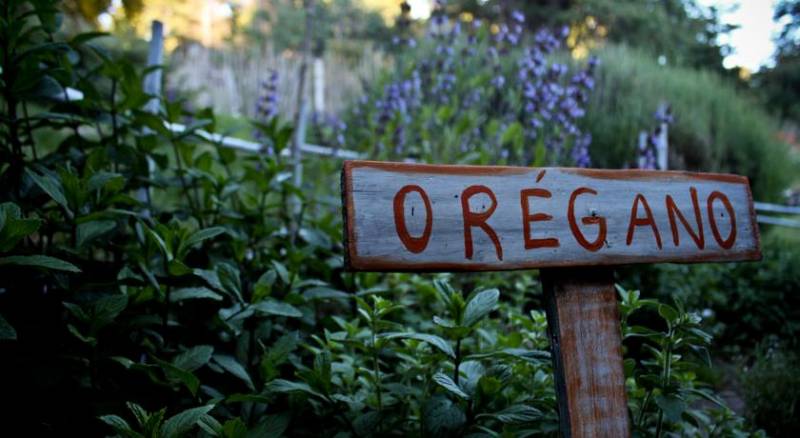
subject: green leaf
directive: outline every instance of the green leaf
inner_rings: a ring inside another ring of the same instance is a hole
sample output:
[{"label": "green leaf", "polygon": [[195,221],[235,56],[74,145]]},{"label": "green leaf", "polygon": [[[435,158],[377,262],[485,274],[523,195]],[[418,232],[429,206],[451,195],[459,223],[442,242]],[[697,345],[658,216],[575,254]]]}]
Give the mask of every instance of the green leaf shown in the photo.
[{"label": "green leaf", "polygon": [[275,379],[265,385],[265,392],[278,393],[303,392],[316,397],[324,399],[325,397],[321,394],[313,390],[308,384],[301,382],[294,382],[282,379]]},{"label": "green leaf", "polygon": [[350,294],[345,292],[327,287],[313,287],[303,292],[303,296],[308,300],[340,299],[346,300],[350,298]]},{"label": "green leaf", "polygon": [[223,435],[227,438],[245,438],[248,431],[247,427],[241,419],[237,417],[226,421],[223,427]]},{"label": "green leaf", "polygon": [[267,415],[264,421],[257,426],[256,427],[252,436],[266,438],[278,438],[282,436],[287,429],[289,424],[290,418],[289,414],[277,414],[275,415]]},{"label": "green leaf", "polygon": [[303,316],[302,312],[291,304],[269,299],[260,302],[251,306],[254,310],[263,314],[288,317],[299,318]]},{"label": "green leaf", "polygon": [[79,224],[77,228],[76,247],[81,248],[83,247],[88,243],[104,234],[109,232],[116,227],[116,221],[102,220],[100,221],[91,221]]},{"label": "green leaf", "polygon": [[121,174],[101,171],[94,174],[89,178],[87,185],[88,190],[93,191],[100,190],[108,184],[112,183],[108,186],[113,189],[121,189],[124,185],[125,179]]},{"label": "green leaf", "polygon": [[297,348],[299,341],[299,336],[297,332],[291,332],[283,335],[266,351],[261,360],[261,370],[265,380],[269,380],[279,375],[278,366],[285,362],[288,358],[290,353]]},{"label": "green leaf", "polygon": [[454,329],[459,327],[455,322],[449,319],[439,318],[441,317],[435,316],[433,318],[434,325],[435,324],[441,327],[447,328]]},{"label": "green leaf", "polygon": [[205,280],[208,285],[220,291],[224,291],[225,290],[220,280],[219,276],[217,272],[212,270],[208,270],[194,269],[193,274]]},{"label": "green leaf", "polygon": [[326,350],[324,350],[315,355],[314,360],[314,370],[319,376],[322,381],[326,386],[330,385],[332,374],[332,368],[330,352]]},{"label": "green leaf", "polygon": [[493,310],[497,303],[499,296],[499,292],[496,288],[480,292],[473,297],[467,304],[464,314],[462,325],[470,327],[475,324]]},{"label": "green leaf", "polygon": [[100,32],[94,31],[96,32],[87,32],[81,33],[73,37],[70,41],[70,45],[80,45],[85,43],[93,39],[111,35],[106,32]]},{"label": "green leaf", "polygon": [[440,395],[436,395],[426,402],[423,408],[422,417],[425,430],[432,436],[449,436],[453,432],[461,428],[466,421],[466,417],[463,411],[456,406],[449,398]]},{"label": "green leaf", "polygon": [[114,294],[99,298],[91,304],[91,312],[93,323],[100,325],[105,325],[112,322],[127,306],[128,302],[128,296],[121,294]]},{"label": "green leaf", "polygon": [[243,366],[232,356],[226,355],[216,354],[212,356],[214,362],[233,375],[244,381],[251,390],[255,390],[255,388],[251,378]]},{"label": "green leaf", "polygon": [[174,257],[172,252],[168,246],[165,240],[154,230],[146,227],[146,232],[151,239],[151,240],[155,242],[161,250],[163,254],[170,262]]},{"label": "green leaf", "polygon": [[457,396],[466,400],[470,399],[469,395],[464,392],[449,376],[441,372],[437,372],[433,377],[434,381],[441,386],[451,393]]},{"label": "green leaf", "polygon": [[412,339],[424,342],[436,348],[451,358],[455,358],[455,353],[449,343],[442,338],[434,335],[415,333],[409,333],[396,332],[392,333],[386,333],[379,335],[380,338],[389,339]]},{"label": "green leaf", "polygon": [[358,436],[371,437],[376,436],[376,432],[381,422],[381,413],[374,411],[370,411],[356,417],[353,422],[353,426]]},{"label": "green leaf", "polygon": [[193,396],[195,396],[200,385],[200,380],[190,371],[178,367],[168,362],[155,358],[154,359],[161,368],[166,376],[171,380],[183,383],[189,390]]},{"label": "green leaf", "polygon": [[168,271],[171,276],[179,277],[182,276],[187,275],[193,272],[191,268],[189,268],[186,264],[181,261],[177,259],[171,259],[168,264]]},{"label": "green leaf", "polygon": [[184,247],[188,249],[201,242],[205,240],[210,239],[226,232],[227,230],[223,227],[216,226],[203,229],[196,232],[189,236],[184,243]]},{"label": "green leaf", "polygon": [[508,357],[520,359],[532,363],[540,363],[544,360],[549,361],[551,357],[549,352],[538,350],[531,350],[520,348],[507,348],[501,350],[483,353],[478,353],[466,356],[463,360],[474,360],[497,357]]},{"label": "green leaf", "polygon": [[161,435],[165,438],[179,437],[191,431],[204,415],[211,411],[214,407],[214,405],[209,405],[188,409],[168,419],[161,428]]},{"label": "green leaf", "polygon": [[205,345],[193,347],[176,356],[173,360],[173,364],[177,367],[185,370],[194,371],[205,365],[209,361],[214,350],[213,346]]},{"label": "green leaf", "polygon": [[669,421],[674,422],[679,422],[684,411],[686,410],[687,406],[684,400],[678,396],[674,395],[659,395],[654,398],[656,403],[664,413]]},{"label": "green leaf", "polygon": [[223,296],[205,287],[191,287],[189,288],[183,288],[175,290],[171,292],[169,298],[171,302],[175,302],[192,299],[209,299],[217,301],[222,301]]},{"label": "green leaf", "polygon": [[663,317],[669,324],[675,321],[679,318],[679,312],[674,308],[668,305],[664,304],[660,304],[658,307],[658,311],[659,315]]},{"label": "green leaf", "polygon": [[286,267],[281,263],[276,260],[272,260],[271,262],[276,271],[281,279],[286,285],[290,284],[290,278],[289,273]]},{"label": "green leaf", "polygon": [[509,125],[502,135],[500,140],[501,144],[505,144],[510,143],[516,145],[520,144],[524,139],[524,131],[522,125],[518,122],[514,122]]},{"label": "green leaf", "polygon": [[514,424],[531,422],[540,418],[542,414],[541,411],[531,406],[523,404],[515,404],[495,413],[481,414],[476,417],[479,418],[491,418],[506,424]]},{"label": "green leaf", "polygon": [[263,395],[257,394],[233,394],[226,397],[225,400],[226,403],[237,403],[248,402],[264,404],[270,404],[271,400],[267,397]]},{"label": "green leaf", "polygon": [[213,417],[205,413],[198,422],[198,426],[204,431],[210,435],[214,437],[219,437],[223,436],[223,425],[217,420]]},{"label": "green leaf", "polygon": [[0,340],[17,340],[17,333],[13,326],[0,314]]},{"label": "green leaf", "polygon": [[127,402],[126,405],[131,412],[137,420],[137,421],[140,426],[144,426],[148,421],[149,415],[146,410],[139,405],[133,402]]},{"label": "green leaf", "polygon": [[42,221],[38,219],[21,219],[21,211],[17,205],[11,202],[0,204],[0,252],[8,252],[12,250],[21,239],[37,231],[41,225]]},{"label": "green leaf", "polygon": [[94,346],[96,345],[97,341],[93,336],[88,336],[84,335],[72,324],[68,324],[67,327],[68,331],[78,339],[83,342],[89,345]]},{"label": "green leaf", "polygon": [[25,172],[34,182],[38,186],[54,200],[66,210],[71,217],[72,213],[69,207],[64,192],[63,187],[56,178],[50,175],[41,175],[26,167]]},{"label": "green leaf", "polygon": [[102,421],[115,429],[119,433],[123,433],[133,431],[127,421],[120,417],[116,415],[105,415],[98,418]]},{"label": "green leaf", "polygon": [[58,270],[77,273],[82,271],[77,267],[70,263],[57,258],[43,255],[33,255],[29,256],[12,256],[0,258],[0,265],[12,265],[31,266],[54,270]]}]

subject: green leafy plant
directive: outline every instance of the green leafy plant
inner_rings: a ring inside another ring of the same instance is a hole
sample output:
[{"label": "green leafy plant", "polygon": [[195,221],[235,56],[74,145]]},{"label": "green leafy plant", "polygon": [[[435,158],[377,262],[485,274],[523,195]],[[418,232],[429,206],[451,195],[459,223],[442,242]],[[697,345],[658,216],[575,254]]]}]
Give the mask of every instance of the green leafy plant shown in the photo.
[{"label": "green leafy plant", "polygon": [[[140,84],[148,71],[111,56],[92,41],[101,34],[82,35],[62,43],[55,34],[60,16],[52,1],[9,1],[1,10],[0,51],[3,55],[0,180],[5,188],[0,194],[0,384],[9,403],[4,412],[8,425],[33,435],[70,433],[140,437],[174,437],[195,434],[222,437],[305,435],[366,437],[371,436],[556,436],[558,421],[545,315],[533,305],[539,300],[536,276],[530,273],[451,276],[356,274],[344,272],[338,205],[312,194],[328,188],[293,186],[289,165],[276,153],[239,154],[209,142],[201,131],[216,132],[216,117],[210,110],[186,112],[181,102],[145,94]],[[713,397],[692,370],[706,365],[695,356],[708,342],[695,317],[679,308],[642,300],[626,291],[622,300],[627,339],[644,339],[649,347],[628,347],[628,382],[637,432],[744,431],[746,427],[727,411],[717,415],[694,406],[694,400]],[[286,148],[293,128],[277,120],[253,125],[275,152]],[[639,310],[659,311],[665,327],[630,325]],[[68,86],[83,92],[81,101],[61,98]],[[157,113],[143,110],[150,99],[157,99]],[[179,121],[188,127],[180,133],[166,127]]]}]

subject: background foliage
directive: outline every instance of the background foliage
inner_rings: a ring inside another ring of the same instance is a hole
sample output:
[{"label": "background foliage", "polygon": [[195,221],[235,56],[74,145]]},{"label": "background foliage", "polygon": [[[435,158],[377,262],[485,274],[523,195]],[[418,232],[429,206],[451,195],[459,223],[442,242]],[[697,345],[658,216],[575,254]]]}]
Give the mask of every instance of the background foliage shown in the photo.
[{"label": "background foliage", "polygon": [[[440,275],[388,275],[343,273],[339,206],[328,184],[292,186],[289,164],[280,155],[293,131],[278,115],[251,124],[272,154],[239,154],[203,140],[197,130],[222,131],[227,120],[209,109],[191,110],[184,100],[145,95],[140,85],[146,69],[108,48],[101,33],[65,35],[58,32],[62,17],[57,2],[8,0],[0,12],[1,102],[0,183],[0,383],[9,402],[4,412],[9,424],[38,435],[79,431],[84,435],[155,436],[444,436],[556,436],[557,419],[545,318],[536,274]],[[635,433],[642,436],[738,436],[791,433],[797,407],[790,395],[798,383],[791,367],[798,320],[790,304],[797,287],[795,246],[768,240],[765,264],[622,269],[619,274],[626,383]],[[782,188],[783,147],[769,142],[771,122],[723,83],[709,75],[681,68],[660,70],[639,52],[613,47],[601,53],[597,89],[578,128],[593,135],[592,160],[611,166],[625,159],[624,146],[612,147],[610,133],[647,120],[616,126],[594,113],[618,113],[632,105],[644,114],[664,96],[675,99],[677,156],[690,168],[730,170],[750,175],[758,192],[769,198]],[[504,89],[502,111],[436,100],[436,93],[427,93],[409,123],[429,124],[430,145],[447,144],[447,148],[414,153],[426,159],[448,154],[454,160],[477,160],[448,139],[448,129],[480,127],[494,119],[519,158],[537,151],[525,136],[525,80]],[[525,51],[504,38],[494,65],[454,66],[457,90],[495,90],[492,80],[502,73],[510,83],[537,40],[520,41]],[[741,362],[752,424],[726,407],[715,387],[720,379],[710,355]],[[387,98],[385,85],[413,78],[414,69],[437,58],[438,45],[420,38],[417,49],[404,52],[399,71],[370,88],[368,104]],[[331,129],[317,133],[369,151],[369,132]],[[496,39],[465,32],[441,48],[470,49],[470,35],[486,54]],[[631,70],[639,73],[644,104],[619,85]],[[308,173],[331,176],[340,165],[334,162],[307,162]],[[64,100],[65,86],[82,90],[83,100]],[[373,129],[381,114],[372,107],[364,127]],[[187,124],[180,135],[165,129],[164,122]],[[627,106],[610,110],[612,89]],[[160,105],[155,115],[142,109],[154,97]],[[383,132],[388,152],[397,124]],[[790,343],[759,343],[769,333]],[[431,64],[437,78],[444,78],[450,70]],[[568,64],[552,52],[544,63]],[[565,81],[580,73],[581,65],[559,79]],[[492,137],[479,130],[474,145]],[[748,356],[756,343],[762,345],[757,356]],[[470,83],[468,67],[479,71]]]}]

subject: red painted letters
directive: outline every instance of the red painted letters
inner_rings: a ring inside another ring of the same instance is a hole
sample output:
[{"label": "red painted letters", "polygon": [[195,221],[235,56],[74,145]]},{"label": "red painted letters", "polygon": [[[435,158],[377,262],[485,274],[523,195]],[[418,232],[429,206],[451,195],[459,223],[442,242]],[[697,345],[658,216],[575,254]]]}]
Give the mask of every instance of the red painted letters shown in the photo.
[{"label": "red painted letters", "polygon": [[[394,219],[397,233],[404,246],[412,253],[421,253],[426,247],[430,238],[432,228],[433,214],[431,204],[428,196],[424,190],[417,185],[406,185],[398,191],[394,198],[393,203]],[[411,192],[417,192],[421,197],[425,206],[425,225],[423,233],[420,237],[412,237],[407,230],[405,218],[404,206],[406,195]]]},{"label": "red painted letters", "polygon": [[[714,191],[709,196],[707,200],[707,207],[710,226],[715,239],[720,246],[724,249],[731,249],[735,243],[737,234],[735,213],[732,205],[726,195],[718,191]],[[729,215],[731,227],[727,239],[723,240],[718,229],[713,209],[713,204],[716,199],[719,199],[723,204]]]},{"label": "red painted letters", "polygon": [[667,195],[665,200],[674,244],[676,247],[679,246],[679,234],[677,224],[675,218],[677,217],[681,222],[686,230],[694,241],[698,249],[704,249],[704,233],[700,207],[699,207],[697,191],[695,187],[690,187],[690,192],[694,210],[695,220],[697,224],[698,231],[695,233],[685,217],[677,207],[671,195]]},{"label": "red painted letters", "polygon": [[604,217],[592,216],[582,217],[582,224],[599,224],[599,230],[597,239],[593,242],[589,242],[582,233],[576,222],[574,207],[575,201],[579,195],[586,193],[597,195],[597,191],[586,187],[580,187],[574,191],[570,197],[568,208],[568,219],[571,231],[577,242],[584,248],[593,252],[599,250],[603,245],[606,239],[607,232],[606,221]]},{"label": "red painted letters", "polygon": [[558,239],[552,238],[534,239],[530,237],[531,231],[531,222],[540,221],[548,221],[552,219],[551,215],[540,213],[530,214],[529,197],[551,198],[551,192],[543,189],[532,188],[521,190],[520,195],[522,214],[524,244],[525,250],[546,247],[560,247]]},{"label": "red painted letters", "polygon": [[[497,208],[497,200],[494,194],[488,187],[481,185],[473,185],[462,191],[461,200],[464,231],[465,253],[467,259],[472,259],[473,255],[473,250],[472,227],[476,226],[481,228],[491,239],[495,247],[497,255],[499,260],[503,261],[503,251],[497,235],[495,232],[486,222]],[[471,212],[469,204],[469,199],[474,195],[482,193],[488,196],[492,202],[491,206],[486,211],[480,212]]]},{"label": "red painted letters", "polygon": [[[645,197],[641,194],[637,194],[635,198],[632,206],[627,235],[626,243],[629,247],[632,242],[636,225],[638,226],[650,225],[656,240],[657,246],[660,250],[662,247],[661,238],[651,210]],[[638,206],[641,202],[647,216],[646,218],[638,218]]]}]

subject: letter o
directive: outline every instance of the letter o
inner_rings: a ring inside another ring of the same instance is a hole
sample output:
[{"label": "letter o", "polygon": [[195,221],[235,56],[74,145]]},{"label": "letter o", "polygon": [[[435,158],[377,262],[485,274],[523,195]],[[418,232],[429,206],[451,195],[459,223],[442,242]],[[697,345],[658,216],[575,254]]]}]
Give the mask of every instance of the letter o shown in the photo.
[{"label": "letter o", "polygon": [[[718,244],[724,249],[728,249],[732,248],[735,242],[737,234],[736,219],[734,210],[727,196],[721,192],[717,191],[713,191],[709,196],[707,200],[707,208],[710,226],[714,237]],[[718,199],[721,201],[729,214],[731,229],[727,238],[723,240],[718,229],[713,209],[713,202]]]},{"label": "letter o", "polygon": [[[399,190],[395,196],[393,202],[394,219],[397,233],[404,246],[411,252],[416,254],[425,250],[431,235],[433,215],[430,201],[425,191],[419,185],[406,185]],[[411,192],[418,192],[424,203],[426,212],[425,227],[423,233],[420,237],[411,237],[406,226],[404,207],[406,195]]]}]

